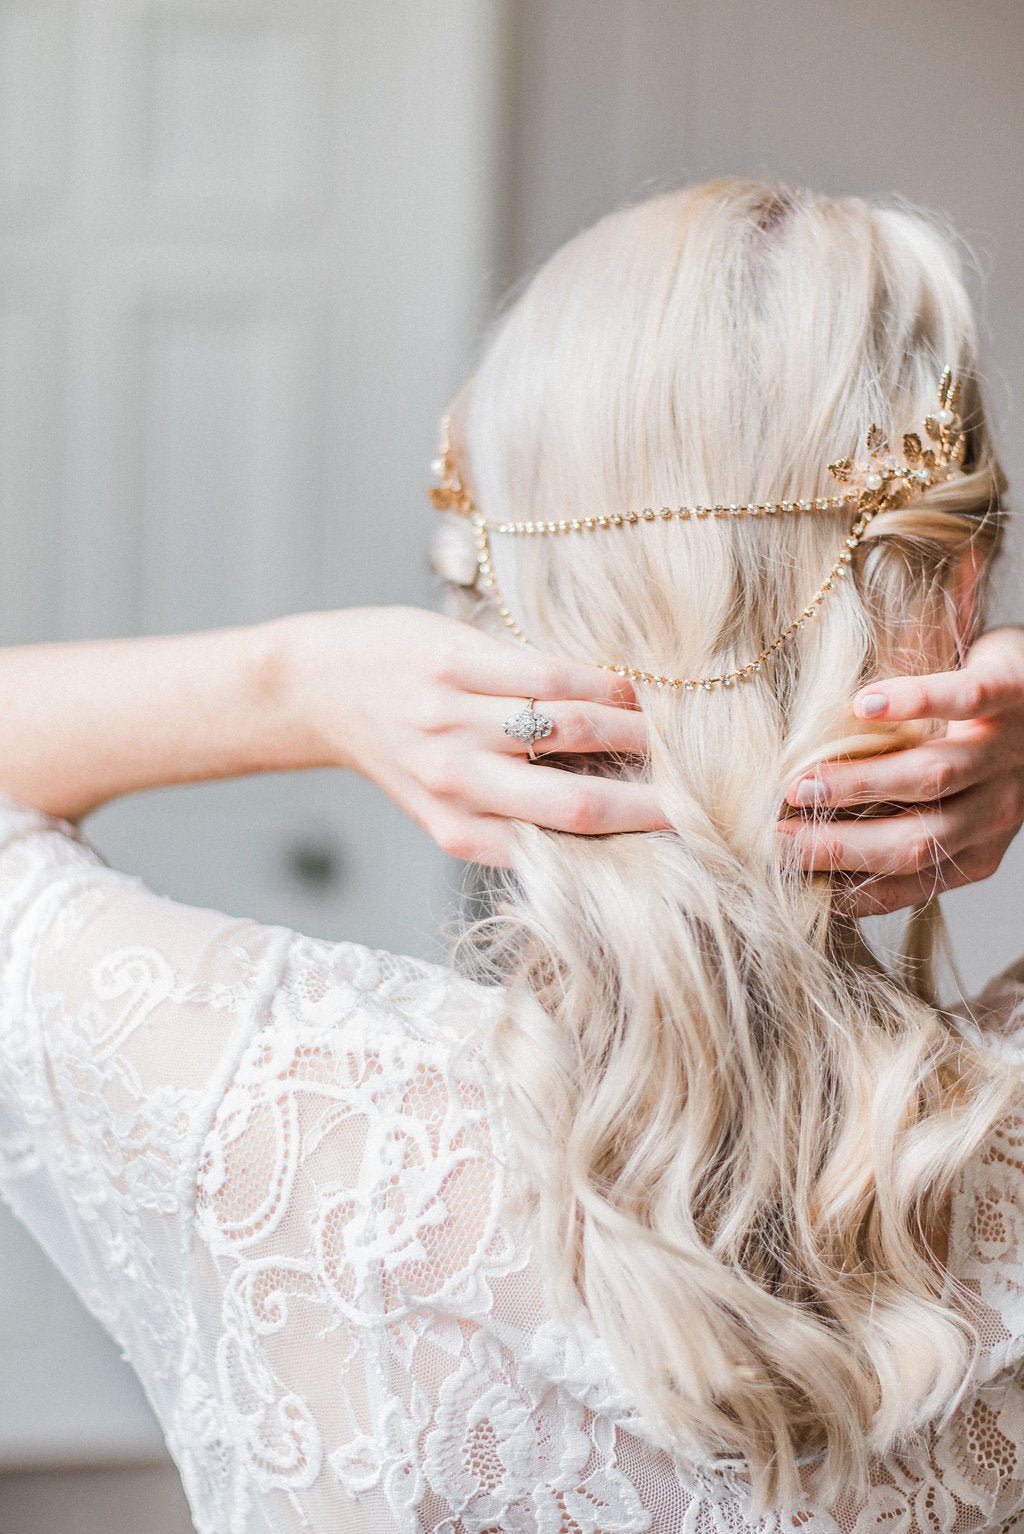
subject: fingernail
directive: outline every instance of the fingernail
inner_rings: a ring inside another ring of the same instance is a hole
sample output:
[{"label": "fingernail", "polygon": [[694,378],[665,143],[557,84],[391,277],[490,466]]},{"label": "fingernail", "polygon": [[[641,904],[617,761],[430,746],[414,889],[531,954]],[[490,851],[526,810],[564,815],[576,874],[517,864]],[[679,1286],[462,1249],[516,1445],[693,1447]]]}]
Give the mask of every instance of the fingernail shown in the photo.
[{"label": "fingernail", "polygon": [[856,701],[855,711],[859,716],[869,718],[876,717],[884,712],[888,701],[884,694],[868,693]]},{"label": "fingernail", "polygon": [[811,777],[800,781],[796,787],[793,797],[793,802],[799,806],[807,806],[822,802],[827,799],[828,793],[827,786],[821,777]]}]

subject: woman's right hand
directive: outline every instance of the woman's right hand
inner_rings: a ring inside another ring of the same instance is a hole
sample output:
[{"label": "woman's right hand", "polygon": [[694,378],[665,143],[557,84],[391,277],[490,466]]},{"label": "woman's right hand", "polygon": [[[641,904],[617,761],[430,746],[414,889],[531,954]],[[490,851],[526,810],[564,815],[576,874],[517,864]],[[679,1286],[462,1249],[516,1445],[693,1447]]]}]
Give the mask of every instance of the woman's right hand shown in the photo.
[{"label": "woman's right hand", "polygon": [[535,751],[646,753],[646,727],[630,681],[592,664],[553,659],[433,611],[396,605],[296,614],[275,624],[283,634],[290,726],[306,733],[305,765],[343,765],[372,780],[450,855],[495,866],[509,865],[509,820],[516,819],[562,831],[591,835],[659,829],[668,825],[647,785],[570,772],[529,760],[526,743],[504,734],[503,722],[533,699],[555,725],[551,736],[536,743]]},{"label": "woman's right hand", "polygon": [[[832,873],[838,905],[857,917],[897,910],[992,876],[1024,821],[1024,627],[1004,626],[982,633],[968,652],[962,669],[919,676],[892,677],[863,688],[853,702],[858,717],[888,721],[945,720],[945,734],[911,747],[864,760],[824,763],[790,787],[788,803],[809,812],[808,820],[793,817],[780,822],[780,833],[803,867]],[[822,812],[868,805],[892,804],[892,814],[854,819],[823,818]]]}]

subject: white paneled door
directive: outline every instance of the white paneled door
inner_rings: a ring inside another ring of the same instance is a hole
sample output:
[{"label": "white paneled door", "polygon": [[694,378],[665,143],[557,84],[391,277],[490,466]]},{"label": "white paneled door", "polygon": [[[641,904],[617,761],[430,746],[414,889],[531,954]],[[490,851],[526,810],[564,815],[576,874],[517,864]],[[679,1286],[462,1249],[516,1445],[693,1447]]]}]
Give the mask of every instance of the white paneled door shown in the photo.
[{"label": "white paneled door", "polygon": [[[491,292],[499,0],[387,0],[0,0],[0,641],[174,631],[248,622],[299,608],[433,600],[423,553],[431,521],[424,495],[437,415],[466,367]],[[448,898],[448,868],[426,839],[365,784],[320,771],[155,793],[103,809],[85,827],[108,859],[177,898],[322,934],[428,954]],[[153,1448],[154,1431],[125,1374],[24,1237],[0,1225],[0,1371],[19,1385],[0,1392],[0,1464]],[[77,1360],[59,1389],[60,1360]]]}]

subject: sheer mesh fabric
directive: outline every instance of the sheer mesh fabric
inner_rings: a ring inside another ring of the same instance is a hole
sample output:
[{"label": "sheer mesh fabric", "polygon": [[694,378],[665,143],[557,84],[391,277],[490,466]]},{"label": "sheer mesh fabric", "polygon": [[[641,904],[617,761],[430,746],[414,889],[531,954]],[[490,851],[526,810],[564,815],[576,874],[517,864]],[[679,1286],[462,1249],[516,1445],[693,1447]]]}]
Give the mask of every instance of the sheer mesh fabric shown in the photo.
[{"label": "sheer mesh fabric", "polygon": [[[520,1174],[486,1037],[500,998],[441,967],[174,904],[108,867],[71,827],[0,797],[0,1191],[128,1355],[149,1395],[185,1484],[198,1534],[540,1531],[550,1534],[643,1530],[715,1534],[775,1526],[845,1534],[1024,1529],[1024,1117],[1003,1123],[957,1187],[950,1230],[950,1267],[965,1283],[983,1346],[969,1389],[951,1420],[876,1463],[870,1497],[752,1522],[742,1463],[685,1464],[654,1445],[586,1316],[568,1323],[548,1311],[534,1258],[502,1220],[506,1196]],[[1024,1055],[1024,966],[989,985],[979,1004],[996,1048]]]}]

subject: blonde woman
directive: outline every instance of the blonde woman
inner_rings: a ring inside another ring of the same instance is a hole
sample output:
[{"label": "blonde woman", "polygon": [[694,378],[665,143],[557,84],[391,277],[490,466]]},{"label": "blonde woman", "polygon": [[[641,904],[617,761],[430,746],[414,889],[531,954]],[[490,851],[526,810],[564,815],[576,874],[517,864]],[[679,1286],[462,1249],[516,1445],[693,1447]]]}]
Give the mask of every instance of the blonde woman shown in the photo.
[{"label": "blonde woman", "polygon": [[[1024,1518],[1024,1046],[1014,973],[998,978],[974,1006],[938,1007],[932,963],[939,891],[992,872],[1021,819],[1024,776],[1024,639],[1010,628],[979,637],[981,588],[999,539],[1001,478],[985,426],[971,315],[949,243],[918,215],[732,180],[662,196],[609,217],[556,253],[504,316],[450,417],[439,468],[437,566],[451,579],[458,617],[391,608],[305,614],[251,629],[0,653],[5,746],[0,774],[0,1173],[6,1198],[127,1352],[160,1418],[202,1534],[302,1531],[803,1529],[1008,1530]],[[491,910],[455,970],[174,904],[101,863],[76,824],[104,800],[158,784],[331,763],[365,773],[455,855],[493,867]],[[859,936],[859,914],[910,904],[906,957],[890,972]]]}]

